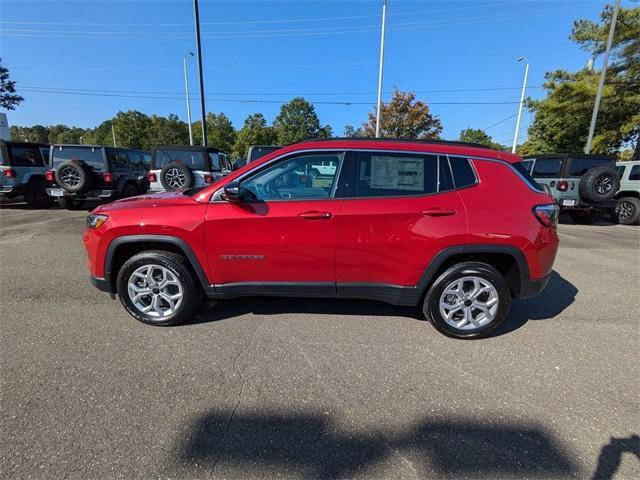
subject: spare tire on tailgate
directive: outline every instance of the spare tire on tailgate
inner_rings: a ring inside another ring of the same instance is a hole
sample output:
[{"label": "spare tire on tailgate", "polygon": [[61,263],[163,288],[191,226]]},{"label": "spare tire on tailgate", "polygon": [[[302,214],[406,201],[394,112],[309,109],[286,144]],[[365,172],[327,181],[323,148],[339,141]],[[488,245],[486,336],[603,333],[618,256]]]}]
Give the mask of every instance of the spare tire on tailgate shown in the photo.
[{"label": "spare tire on tailgate", "polygon": [[65,161],[59,165],[55,172],[56,183],[63,189],[71,193],[80,193],[89,189],[91,185],[91,176],[87,166],[81,163],[73,161]]},{"label": "spare tire on tailgate", "polygon": [[160,173],[160,181],[163,187],[168,191],[178,190],[192,187],[194,183],[194,178],[193,173],[189,167],[181,163],[175,162],[170,162],[163,167]]},{"label": "spare tire on tailgate", "polygon": [[619,176],[614,168],[604,165],[588,169],[580,179],[578,187],[579,195],[582,200],[588,202],[601,202],[612,199],[620,187],[620,180]]}]

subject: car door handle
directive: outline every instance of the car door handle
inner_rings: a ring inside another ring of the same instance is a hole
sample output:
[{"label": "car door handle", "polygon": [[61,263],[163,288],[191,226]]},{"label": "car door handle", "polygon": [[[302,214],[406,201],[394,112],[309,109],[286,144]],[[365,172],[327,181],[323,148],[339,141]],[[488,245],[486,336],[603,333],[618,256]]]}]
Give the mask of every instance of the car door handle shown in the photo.
[{"label": "car door handle", "polygon": [[430,209],[422,210],[422,214],[424,215],[436,217],[443,216],[447,216],[456,215],[456,210],[437,208],[432,208]]},{"label": "car door handle", "polygon": [[333,216],[331,212],[321,211],[310,211],[304,212],[299,214],[298,217],[308,220],[320,220],[329,219]]}]

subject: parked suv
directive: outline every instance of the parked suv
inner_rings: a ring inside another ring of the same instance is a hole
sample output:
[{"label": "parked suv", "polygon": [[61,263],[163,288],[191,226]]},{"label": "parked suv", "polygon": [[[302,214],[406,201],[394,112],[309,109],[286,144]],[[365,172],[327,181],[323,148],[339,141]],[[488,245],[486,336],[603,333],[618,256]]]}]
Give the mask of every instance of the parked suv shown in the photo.
[{"label": "parked suv", "polygon": [[171,191],[203,186],[213,183],[221,178],[232,170],[232,163],[228,154],[216,148],[196,146],[168,146],[166,147],[157,147],[152,150],[151,166],[148,176],[151,192]]},{"label": "parked suv", "polygon": [[47,190],[48,194],[57,199],[61,206],[68,209],[75,209],[82,208],[86,200],[110,200],[138,195],[142,193],[146,193],[149,187],[144,162],[144,151],[102,146],[72,145],[52,145],[50,152],[49,169],[46,173],[47,180],[52,184]]},{"label": "parked suv", "polygon": [[637,224],[640,220],[640,161],[617,162],[616,166],[617,172],[620,178],[620,190],[615,194],[616,204],[614,210],[614,217],[620,224]]},{"label": "parked suv", "polygon": [[48,150],[48,146],[44,144],[16,142],[7,142],[0,140],[0,197],[9,199],[19,196],[23,196],[28,205],[33,208],[44,208],[52,205],[52,199],[46,194],[47,182],[45,178],[45,173],[47,168],[46,157],[42,152]]},{"label": "parked suv", "polygon": [[573,154],[550,154],[525,157],[523,165],[540,186],[546,186],[558,203],[561,209],[569,214],[576,223],[592,223],[606,210],[612,210],[612,201],[620,185],[620,179],[615,167],[615,158],[599,155]]},{"label": "parked suv", "polygon": [[[101,290],[118,295],[125,309],[138,320],[155,325],[174,325],[185,321],[196,311],[203,294],[213,299],[263,295],[374,299],[397,305],[417,305],[438,330],[453,337],[467,338],[487,336],[507,317],[512,297],[530,297],[542,291],[549,280],[558,245],[556,230],[558,206],[537,186],[520,163],[520,156],[459,143],[381,140],[331,139],[302,142],[280,149],[232,173],[213,185],[100,205],[88,218],[84,237],[92,283]],[[336,162],[335,172],[315,181],[298,173],[323,161]]]}]

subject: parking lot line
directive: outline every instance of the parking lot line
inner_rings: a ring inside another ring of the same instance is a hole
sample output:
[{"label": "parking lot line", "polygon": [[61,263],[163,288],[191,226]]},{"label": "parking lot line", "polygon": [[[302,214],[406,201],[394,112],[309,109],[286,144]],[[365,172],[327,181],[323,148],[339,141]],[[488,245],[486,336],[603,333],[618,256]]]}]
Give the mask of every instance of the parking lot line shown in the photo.
[{"label": "parking lot line", "polygon": [[578,240],[578,238],[568,234],[561,232],[557,232],[559,236],[565,237],[573,239]]}]

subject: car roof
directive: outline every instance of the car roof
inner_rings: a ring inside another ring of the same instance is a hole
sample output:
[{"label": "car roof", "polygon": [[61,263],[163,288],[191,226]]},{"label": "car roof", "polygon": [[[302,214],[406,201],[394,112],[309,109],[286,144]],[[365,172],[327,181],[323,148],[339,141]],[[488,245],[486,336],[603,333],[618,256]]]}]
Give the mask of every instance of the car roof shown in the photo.
[{"label": "car roof", "polygon": [[638,165],[640,164],[640,160],[632,160],[628,161],[617,161],[616,164],[617,166],[621,166],[634,165],[632,166]]},{"label": "car roof", "polygon": [[452,141],[430,140],[394,139],[386,138],[329,138],[327,139],[311,139],[287,146],[269,155],[281,155],[289,151],[312,149],[337,149],[392,150],[414,152],[437,153],[498,159],[511,163],[516,163],[522,160],[521,156],[504,151],[494,150],[480,144]]},{"label": "car roof", "polygon": [[115,147],[107,145],[98,145],[76,144],[52,144],[51,147],[57,148],[62,147],[85,148],[98,149],[107,148],[120,150],[133,151],[145,151],[143,150],[124,147]]},{"label": "car roof", "polygon": [[173,150],[196,151],[207,151],[221,153],[227,153],[227,152],[218,148],[208,146],[204,147],[200,145],[188,146],[169,145],[165,146],[157,146],[152,148],[152,151],[161,150]]},{"label": "car roof", "polygon": [[0,143],[5,144],[11,146],[27,146],[39,148],[49,148],[48,144],[33,142],[8,141],[0,139]]},{"label": "car roof", "polygon": [[558,158],[564,158],[562,159],[571,158],[578,158],[607,159],[614,160],[613,156],[602,154],[596,154],[574,153],[550,153],[552,154],[529,155],[524,156],[524,159],[533,159]]}]

